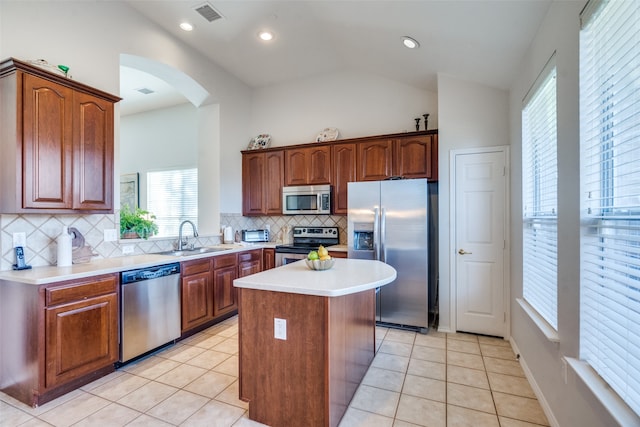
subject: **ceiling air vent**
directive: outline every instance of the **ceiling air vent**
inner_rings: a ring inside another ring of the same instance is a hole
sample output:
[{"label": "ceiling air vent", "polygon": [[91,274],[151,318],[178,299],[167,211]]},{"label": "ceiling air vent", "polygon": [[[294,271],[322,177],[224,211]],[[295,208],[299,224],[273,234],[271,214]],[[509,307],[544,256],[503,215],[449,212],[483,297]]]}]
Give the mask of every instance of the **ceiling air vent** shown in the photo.
[{"label": "ceiling air vent", "polygon": [[211,22],[222,18],[222,16],[219,12],[214,9],[212,5],[208,3],[203,4],[195,7],[194,10],[197,12],[208,21]]},{"label": "ceiling air vent", "polygon": [[148,88],[139,88],[134,90],[146,95],[156,92]]}]

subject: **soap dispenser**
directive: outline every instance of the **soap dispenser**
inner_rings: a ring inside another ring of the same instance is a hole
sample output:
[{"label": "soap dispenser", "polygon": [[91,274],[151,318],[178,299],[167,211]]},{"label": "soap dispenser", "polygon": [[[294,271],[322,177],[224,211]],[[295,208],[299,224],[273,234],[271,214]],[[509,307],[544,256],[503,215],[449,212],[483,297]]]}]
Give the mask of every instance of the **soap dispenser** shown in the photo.
[{"label": "soap dispenser", "polygon": [[72,266],[72,238],[71,234],[69,234],[67,225],[62,227],[62,233],[58,236],[57,241],[57,266],[61,267]]}]

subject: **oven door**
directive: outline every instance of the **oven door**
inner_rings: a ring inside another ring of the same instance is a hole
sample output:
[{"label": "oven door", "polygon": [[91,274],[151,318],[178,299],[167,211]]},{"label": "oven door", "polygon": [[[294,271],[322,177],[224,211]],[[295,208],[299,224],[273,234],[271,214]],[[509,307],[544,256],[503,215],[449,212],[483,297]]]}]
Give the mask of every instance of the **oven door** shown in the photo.
[{"label": "oven door", "polygon": [[307,256],[307,254],[291,253],[284,253],[276,252],[275,257],[275,261],[276,267],[284,265],[301,260],[305,259]]}]

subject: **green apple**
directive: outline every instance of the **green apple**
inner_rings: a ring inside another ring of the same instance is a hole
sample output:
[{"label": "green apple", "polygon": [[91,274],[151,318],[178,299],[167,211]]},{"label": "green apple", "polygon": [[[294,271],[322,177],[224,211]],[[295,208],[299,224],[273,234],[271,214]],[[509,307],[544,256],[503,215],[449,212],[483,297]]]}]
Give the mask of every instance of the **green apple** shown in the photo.
[{"label": "green apple", "polygon": [[317,251],[311,251],[310,253],[309,251],[308,258],[310,260],[315,260],[319,259],[319,256]]}]

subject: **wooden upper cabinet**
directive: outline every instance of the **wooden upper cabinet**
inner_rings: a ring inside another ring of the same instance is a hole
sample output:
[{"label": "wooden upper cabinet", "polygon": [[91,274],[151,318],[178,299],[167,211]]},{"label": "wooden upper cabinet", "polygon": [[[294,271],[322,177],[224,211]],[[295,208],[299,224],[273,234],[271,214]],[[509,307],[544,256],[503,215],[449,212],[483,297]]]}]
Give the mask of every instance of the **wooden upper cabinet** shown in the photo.
[{"label": "wooden upper cabinet", "polygon": [[[72,160],[73,140],[71,119],[73,111],[73,90],[66,87],[29,74],[23,74],[23,107],[22,124],[23,128],[22,145],[23,166],[22,179],[23,208],[72,209]],[[7,157],[7,161],[17,161]]]},{"label": "wooden upper cabinet", "polygon": [[286,175],[285,184],[288,186],[326,184],[330,184],[331,180],[331,147],[326,144],[321,146],[316,146],[292,149],[285,150],[285,167]]},{"label": "wooden upper cabinet", "polygon": [[3,113],[0,117],[1,138],[0,151],[4,154],[0,160],[0,211],[4,213],[24,213],[113,212],[114,115],[113,104],[121,99],[114,96],[15,59],[10,59],[0,63],[0,93],[2,93]]},{"label": "wooden upper cabinet", "polygon": [[333,192],[333,213],[338,215],[343,214],[347,214],[347,204],[348,200],[347,193],[347,183],[356,181],[356,162],[357,152],[355,143],[347,143],[345,144],[337,144],[332,146],[333,174],[332,178]]},{"label": "wooden upper cabinet", "polygon": [[437,158],[434,162],[433,156],[437,156],[437,147],[434,151],[434,139],[437,135],[419,135],[417,136],[410,136],[394,141],[395,148],[394,159],[394,175],[402,176],[405,178],[424,178],[433,179],[434,175],[434,165],[437,165]]},{"label": "wooden upper cabinet", "polygon": [[259,215],[265,212],[263,188],[265,186],[264,179],[265,158],[264,153],[253,153],[243,155],[242,160],[242,174],[243,196],[243,215]]},{"label": "wooden upper cabinet", "polygon": [[267,149],[256,152],[243,150],[243,215],[282,215],[282,186],[330,184],[333,192],[332,214],[347,215],[347,182],[383,180],[395,176],[401,176],[405,178],[426,178],[430,181],[438,181],[438,137],[437,130],[415,132],[359,138],[323,143],[304,144],[276,149]]},{"label": "wooden upper cabinet", "polygon": [[267,215],[281,215],[282,211],[282,187],[284,184],[284,151],[265,152],[265,168],[264,172],[265,180],[265,189],[264,187],[265,200],[264,204],[265,208],[264,213]]},{"label": "wooden upper cabinet", "polygon": [[242,161],[243,210],[243,215],[280,215],[282,212],[282,188],[284,181],[284,154],[282,150],[276,151],[243,154]]},{"label": "wooden upper cabinet", "polygon": [[84,93],[75,93],[74,98],[74,110],[75,114],[73,162],[74,168],[73,179],[74,197],[74,209],[85,210],[108,210],[113,208],[114,115],[112,103]]},{"label": "wooden upper cabinet", "polygon": [[388,139],[376,139],[376,140],[361,142],[358,145],[357,160],[357,181],[370,181],[383,180],[393,176],[393,141]]}]

